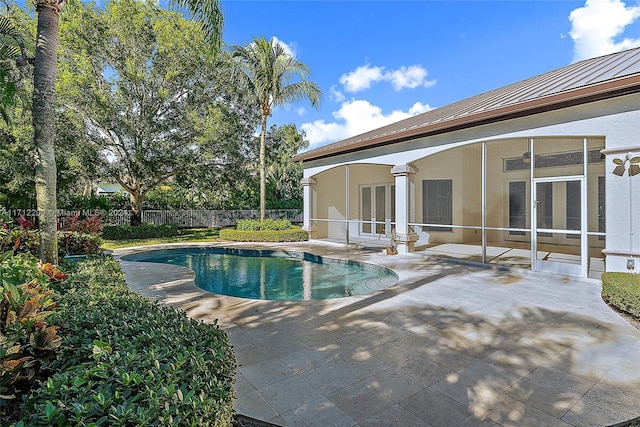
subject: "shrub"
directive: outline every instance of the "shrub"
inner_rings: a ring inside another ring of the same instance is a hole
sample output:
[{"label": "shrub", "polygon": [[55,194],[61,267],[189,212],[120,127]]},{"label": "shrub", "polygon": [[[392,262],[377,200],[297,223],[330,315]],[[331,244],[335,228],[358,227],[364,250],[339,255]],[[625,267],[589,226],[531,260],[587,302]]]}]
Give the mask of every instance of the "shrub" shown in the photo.
[{"label": "shrub", "polygon": [[178,233],[178,226],[174,224],[155,225],[153,224],[141,224],[137,226],[123,225],[104,226],[102,237],[105,239],[112,240],[135,239],[155,238],[176,236]]},{"label": "shrub", "polygon": [[55,288],[60,294],[59,309],[53,317],[62,328],[63,340],[60,356],[50,366],[58,371],[28,396],[23,405],[23,418],[28,425],[196,425],[229,426],[232,422],[233,384],[236,365],[232,349],[225,333],[216,325],[209,325],[187,318],[184,312],[161,306],[129,291],[118,263],[111,258],[99,258],[79,263],[76,271]]},{"label": "shrub", "polygon": [[309,237],[307,232],[297,227],[286,230],[249,231],[229,229],[222,229],[220,232],[220,238],[225,240],[249,242],[291,242],[306,241]]},{"label": "shrub", "polygon": [[102,244],[102,240],[99,236],[90,234],[68,231],[64,231],[62,232],[58,232],[59,251],[60,255],[79,255],[96,254],[101,252],[100,245]]},{"label": "shrub", "polygon": [[0,305],[0,401],[6,401],[16,397],[17,392],[28,390],[36,379],[42,379],[45,375],[47,362],[55,357],[56,350],[60,345],[61,340],[57,333],[58,327],[49,325],[46,321],[55,306],[52,290],[48,288],[47,282],[62,279],[67,276],[49,264],[39,265],[36,259],[28,253],[15,256],[9,251],[0,257],[0,270],[2,298]]},{"label": "shrub", "polygon": [[256,231],[279,230],[288,230],[292,228],[292,224],[288,220],[284,219],[274,220],[276,219],[266,219],[262,221],[258,220],[245,219],[243,220],[238,220],[236,224],[236,230],[243,231]]},{"label": "shrub", "polygon": [[605,302],[614,306],[621,310],[640,318],[640,274],[616,272],[608,272],[602,274],[602,297]]}]

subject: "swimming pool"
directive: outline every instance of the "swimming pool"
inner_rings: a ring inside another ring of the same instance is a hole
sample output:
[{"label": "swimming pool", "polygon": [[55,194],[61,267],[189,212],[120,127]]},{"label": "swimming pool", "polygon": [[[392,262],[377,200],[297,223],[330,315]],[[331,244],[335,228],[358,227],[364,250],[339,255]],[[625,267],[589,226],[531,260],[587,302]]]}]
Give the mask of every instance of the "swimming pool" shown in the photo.
[{"label": "swimming pool", "polygon": [[389,287],[397,282],[398,276],[392,271],[386,268],[370,264],[328,258],[304,252],[260,250],[216,247],[214,248],[187,248],[155,250],[123,256],[123,261],[151,262],[173,264],[187,267],[195,271],[195,284],[202,289],[214,293],[244,298],[270,300],[311,300],[337,298],[348,296],[366,294]]}]

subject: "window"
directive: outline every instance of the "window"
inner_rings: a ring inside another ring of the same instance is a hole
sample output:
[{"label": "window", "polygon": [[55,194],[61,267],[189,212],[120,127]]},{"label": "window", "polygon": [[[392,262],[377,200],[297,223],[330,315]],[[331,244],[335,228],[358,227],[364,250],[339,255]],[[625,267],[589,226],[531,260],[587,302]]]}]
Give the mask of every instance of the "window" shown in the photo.
[{"label": "window", "polygon": [[[517,181],[515,182],[509,182],[509,228],[523,229],[526,228],[526,181]],[[510,230],[509,235],[525,235],[525,231]]]},{"label": "window", "polygon": [[[423,223],[430,224],[439,224],[450,225],[453,223],[452,212],[452,180],[423,180],[422,191],[423,189]],[[430,231],[453,231],[452,227],[439,227],[431,226],[425,228]]]}]

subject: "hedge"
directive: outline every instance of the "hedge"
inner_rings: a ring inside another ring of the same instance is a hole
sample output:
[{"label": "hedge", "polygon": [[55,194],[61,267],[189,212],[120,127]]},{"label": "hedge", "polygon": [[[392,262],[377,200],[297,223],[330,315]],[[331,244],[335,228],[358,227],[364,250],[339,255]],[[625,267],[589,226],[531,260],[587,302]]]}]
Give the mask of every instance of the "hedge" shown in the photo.
[{"label": "hedge", "polygon": [[140,239],[166,237],[170,237],[178,235],[178,226],[175,224],[170,224],[156,225],[147,223],[136,226],[126,225],[117,225],[105,226],[102,233],[102,238],[109,240]]},{"label": "hedge", "polygon": [[290,242],[307,241],[309,237],[307,232],[302,230],[298,226],[287,230],[248,231],[229,229],[222,229],[220,232],[220,239],[233,241],[252,242]]},{"label": "hedge", "polygon": [[231,426],[233,419],[234,380],[236,364],[232,348],[225,333],[216,325],[206,324],[187,318],[184,312],[152,302],[129,291],[118,263],[111,258],[99,258],[78,263],[77,270],[62,284],[58,286],[60,308],[51,317],[51,322],[61,326],[60,334],[63,338],[59,356],[50,366],[56,373],[26,398],[23,405],[25,425],[132,425]]},{"label": "hedge", "polygon": [[279,230],[287,230],[292,228],[291,222],[285,219],[272,219],[258,220],[244,219],[242,220],[238,220],[236,224],[236,230],[243,231],[256,231]]},{"label": "hedge", "polygon": [[636,317],[640,317],[640,274],[616,272],[608,272],[602,274],[602,297],[605,302],[614,306],[621,310],[626,312]]}]

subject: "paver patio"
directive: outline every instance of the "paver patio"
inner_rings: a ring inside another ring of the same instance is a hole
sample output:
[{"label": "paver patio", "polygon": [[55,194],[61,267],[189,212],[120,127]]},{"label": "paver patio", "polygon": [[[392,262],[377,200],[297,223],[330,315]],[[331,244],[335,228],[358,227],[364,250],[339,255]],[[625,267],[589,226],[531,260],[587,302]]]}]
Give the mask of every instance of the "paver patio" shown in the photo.
[{"label": "paver patio", "polygon": [[[307,251],[327,257],[352,259],[388,266],[401,278],[392,288],[372,294],[331,300],[290,302],[248,300],[203,292],[193,284],[193,271],[182,267],[121,261],[129,286],[138,293],[185,310],[191,318],[217,323],[228,333],[240,365],[235,386],[238,395],[235,406],[238,413],[281,425],[298,426],[585,426],[611,425],[640,415],[640,333],[601,301],[599,281],[538,274],[526,271],[488,269],[433,260],[418,254],[399,256],[309,243],[274,245],[287,250]],[[136,250],[128,249],[113,252],[116,257]]]}]

